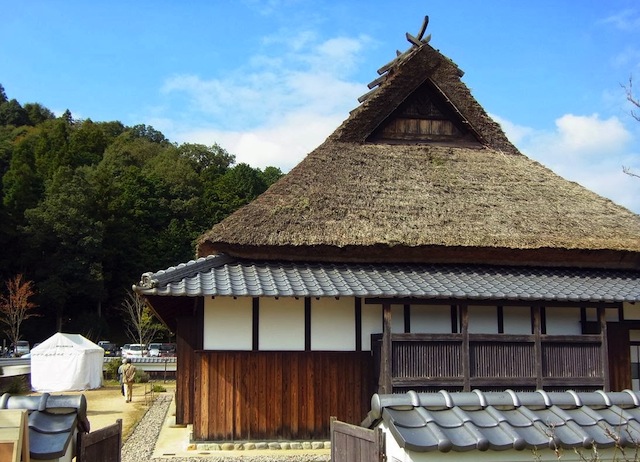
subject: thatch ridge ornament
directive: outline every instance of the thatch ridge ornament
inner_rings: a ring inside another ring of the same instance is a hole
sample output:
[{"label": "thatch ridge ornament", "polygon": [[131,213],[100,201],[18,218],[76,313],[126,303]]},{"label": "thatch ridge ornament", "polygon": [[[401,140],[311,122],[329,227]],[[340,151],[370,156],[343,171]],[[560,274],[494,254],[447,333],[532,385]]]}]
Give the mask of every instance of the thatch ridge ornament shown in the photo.
[{"label": "thatch ridge ornament", "polygon": [[396,57],[376,71],[381,76],[368,84],[368,88],[371,90],[357,99],[361,103],[367,100],[377,89],[381,85],[386,81],[389,75],[393,72],[394,68],[408,56],[410,52],[423,46],[429,43],[431,39],[431,33],[425,37],[423,37],[429,22],[429,16],[426,15],[420,30],[416,37],[407,32],[405,35],[408,41],[412,46],[404,52],[396,51]]}]

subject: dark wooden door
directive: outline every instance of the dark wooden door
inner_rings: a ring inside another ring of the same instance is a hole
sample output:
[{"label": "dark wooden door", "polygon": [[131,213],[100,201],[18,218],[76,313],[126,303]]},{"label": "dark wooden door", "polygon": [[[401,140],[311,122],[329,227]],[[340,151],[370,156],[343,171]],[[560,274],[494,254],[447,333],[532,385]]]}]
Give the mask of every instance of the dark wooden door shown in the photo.
[{"label": "dark wooden door", "polygon": [[620,323],[607,323],[607,337],[609,364],[610,384],[611,391],[619,391],[632,388],[629,331],[629,327]]}]

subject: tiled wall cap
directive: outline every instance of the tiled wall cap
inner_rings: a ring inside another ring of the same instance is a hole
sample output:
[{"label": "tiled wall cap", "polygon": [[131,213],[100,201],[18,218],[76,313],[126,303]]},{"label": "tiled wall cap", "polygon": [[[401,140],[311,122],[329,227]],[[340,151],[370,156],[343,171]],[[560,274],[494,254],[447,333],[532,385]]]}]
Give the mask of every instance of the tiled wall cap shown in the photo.
[{"label": "tiled wall cap", "polygon": [[602,396],[605,404],[607,407],[611,407],[612,403],[610,398],[609,397],[604,391],[600,390],[596,390],[595,394],[596,393]]},{"label": "tiled wall cap", "polygon": [[488,406],[487,400],[485,395],[480,390],[476,389],[474,389],[473,392],[474,393],[478,396],[480,406],[484,409]]},{"label": "tiled wall cap", "polygon": [[550,408],[553,404],[547,392],[543,390],[540,389],[535,392],[538,393],[543,397],[545,407]]},{"label": "tiled wall cap", "polygon": [[449,392],[445,390],[440,390],[439,393],[442,394],[445,400],[445,404],[447,407],[448,408],[452,408],[454,407],[454,403],[452,398]]},{"label": "tiled wall cap", "polygon": [[629,394],[631,397],[633,401],[635,407],[640,407],[640,399],[639,399],[637,394],[633,391],[628,389],[626,389],[622,392]]},{"label": "tiled wall cap", "polygon": [[506,391],[510,396],[511,397],[514,408],[517,408],[521,406],[521,403],[519,398],[514,390],[508,389]]},{"label": "tiled wall cap", "polygon": [[578,394],[573,390],[567,390],[568,393],[574,398],[576,407],[582,407],[583,405],[582,401]]}]

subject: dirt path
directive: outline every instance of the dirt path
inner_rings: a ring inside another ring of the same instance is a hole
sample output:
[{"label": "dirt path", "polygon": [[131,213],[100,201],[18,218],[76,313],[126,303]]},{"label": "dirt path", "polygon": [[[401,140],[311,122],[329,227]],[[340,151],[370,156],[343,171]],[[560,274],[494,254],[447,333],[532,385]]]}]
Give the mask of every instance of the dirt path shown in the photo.
[{"label": "dirt path", "polygon": [[[135,384],[133,390],[133,399],[132,403],[126,403],[121,393],[119,384],[112,382],[108,382],[100,389],[75,392],[55,393],[59,394],[84,394],[87,400],[87,415],[92,431],[114,424],[118,419],[122,419],[123,425],[123,437],[125,441],[135,426],[146,412],[154,396],[159,393],[151,393],[151,384]],[[159,381],[155,384],[164,387],[167,391],[161,394],[173,394],[175,390],[175,382],[165,382]]]}]

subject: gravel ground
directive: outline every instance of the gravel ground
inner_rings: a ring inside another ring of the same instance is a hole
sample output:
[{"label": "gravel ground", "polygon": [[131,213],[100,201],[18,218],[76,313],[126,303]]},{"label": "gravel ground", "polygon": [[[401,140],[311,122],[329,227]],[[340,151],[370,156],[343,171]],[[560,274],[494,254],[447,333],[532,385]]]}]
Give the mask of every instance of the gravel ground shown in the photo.
[{"label": "gravel ground", "polygon": [[147,462],[151,459],[155,462],[195,462],[199,461],[208,462],[323,462],[329,462],[329,456],[313,454],[291,455],[254,455],[220,456],[212,455],[201,457],[197,456],[191,457],[168,457],[152,458],[155,445],[170,405],[172,397],[165,395],[159,395],[133,431],[123,446],[122,451],[122,462]]}]

